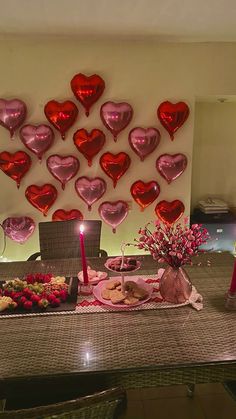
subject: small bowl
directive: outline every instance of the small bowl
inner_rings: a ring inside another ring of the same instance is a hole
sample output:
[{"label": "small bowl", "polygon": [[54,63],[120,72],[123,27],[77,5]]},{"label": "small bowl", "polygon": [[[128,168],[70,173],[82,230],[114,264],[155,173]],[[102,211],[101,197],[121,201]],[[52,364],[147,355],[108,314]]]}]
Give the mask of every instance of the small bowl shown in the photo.
[{"label": "small bowl", "polygon": [[114,272],[118,274],[128,274],[136,271],[140,269],[141,265],[141,262],[137,260],[136,261],[136,267],[135,265],[134,269],[130,270],[125,270],[127,271],[124,270],[120,271],[113,269],[112,268],[108,266],[110,261],[114,260],[115,259],[117,258],[111,258],[107,259],[107,260],[104,265],[108,270]]},{"label": "small bowl", "polygon": [[[96,271],[97,275],[92,277],[93,278],[89,278],[89,269],[88,272],[89,284],[94,285],[98,284],[100,281],[108,279],[108,274],[106,272]],[[77,274],[80,283],[83,283],[83,271],[81,271]]]}]

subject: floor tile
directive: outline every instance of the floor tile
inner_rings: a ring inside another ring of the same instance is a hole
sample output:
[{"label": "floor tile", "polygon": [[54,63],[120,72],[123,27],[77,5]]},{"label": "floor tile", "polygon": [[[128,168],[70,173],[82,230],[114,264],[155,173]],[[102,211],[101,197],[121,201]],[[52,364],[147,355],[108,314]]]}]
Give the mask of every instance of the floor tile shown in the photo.
[{"label": "floor tile", "polygon": [[146,400],[164,398],[168,398],[173,397],[171,398],[182,397],[186,397],[187,393],[187,386],[183,385],[175,385],[173,386],[169,386],[153,387],[149,388],[141,389],[141,396],[142,400]]},{"label": "floor tile", "polygon": [[205,415],[206,419],[236,419],[236,403],[227,393],[223,394],[211,395],[201,395],[197,396],[199,400],[199,403]]},{"label": "floor tile", "polygon": [[179,397],[177,398],[170,398],[151,400],[144,401],[144,407],[145,419],[169,419],[173,418],[178,419],[205,419],[202,408],[199,404],[197,397],[190,399],[186,397]]}]

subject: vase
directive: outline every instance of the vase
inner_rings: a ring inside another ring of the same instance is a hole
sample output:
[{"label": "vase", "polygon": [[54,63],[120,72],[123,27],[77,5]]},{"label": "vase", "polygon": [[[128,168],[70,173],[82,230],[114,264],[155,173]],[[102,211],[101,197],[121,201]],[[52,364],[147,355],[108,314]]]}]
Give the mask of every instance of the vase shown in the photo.
[{"label": "vase", "polygon": [[176,304],[180,304],[188,300],[191,294],[192,290],[192,285],[189,278],[188,274],[186,272],[183,267],[176,268],[168,266],[165,270],[160,280],[160,286],[159,290],[162,297],[165,301]]}]

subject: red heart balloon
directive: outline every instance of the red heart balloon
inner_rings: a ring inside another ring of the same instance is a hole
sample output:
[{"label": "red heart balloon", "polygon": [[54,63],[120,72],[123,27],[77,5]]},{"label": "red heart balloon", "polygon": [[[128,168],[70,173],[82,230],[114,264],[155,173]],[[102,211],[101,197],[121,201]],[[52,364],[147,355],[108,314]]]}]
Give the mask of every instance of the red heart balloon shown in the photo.
[{"label": "red heart balloon", "polygon": [[90,133],[86,130],[84,129],[80,129],[75,132],[75,133],[73,137],[74,143],[77,148],[84,156],[88,161],[88,165],[91,166],[93,157],[98,154],[104,145],[105,143],[105,136],[103,132],[98,129],[93,129]]},{"label": "red heart balloon", "polygon": [[105,88],[105,83],[103,79],[99,76],[95,74],[90,76],[87,76],[81,73],[75,75],[71,81],[71,88],[75,96],[80,102],[86,110],[86,116],[89,116],[89,111],[91,106],[99,99],[103,92]]},{"label": "red heart balloon", "polygon": [[25,152],[23,151],[18,151],[12,154],[8,152],[5,151],[0,153],[0,169],[6,174],[14,180],[16,181],[17,185],[18,189],[19,188],[21,180],[23,177],[28,171],[31,165],[31,159],[29,155]]},{"label": "red heart balloon", "polygon": [[59,209],[54,212],[52,216],[52,221],[62,221],[76,219],[83,220],[83,215],[80,211],[76,209],[68,210],[68,211],[61,209]]},{"label": "red heart balloon", "polygon": [[141,180],[137,180],[139,181],[134,182],[130,188],[131,194],[133,198],[138,204],[141,208],[142,211],[152,203],[156,200],[160,193],[160,188],[158,183],[154,181],[151,181],[146,183]]},{"label": "red heart balloon", "polygon": [[125,152],[121,152],[115,155],[109,152],[107,152],[102,155],[100,159],[100,165],[104,172],[113,180],[113,184],[114,188],[115,188],[118,181],[124,174],[128,169],[130,165],[131,161],[129,156]]},{"label": "red heart balloon", "polygon": [[179,200],[175,200],[171,202],[169,202],[165,200],[161,201],[156,205],[155,212],[159,219],[165,223],[165,224],[170,225],[174,224],[183,215],[185,208],[184,204]]},{"label": "red heart balloon", "polygon": [[44,184],[43,186],[29,185],[25,192],[25,195],[28,201],[36,208],[43,213],[44,216],[46,216],[48,211],[51,207],[55,201],[57,197],[57,190],[53,185],[49,184]]},{"label": "red heart balloon", "polygon": [[45,115],[50,123],[58,130],[61,134],[62,139],[64,140],[66,131],[73,125],[78,115],[78,110],[75,104],[71,101],[67,101],[60,103],[54,100],[51,100],[45,105],[44,110]]},{"label": "red heart balloon", "polygon": [[159,107],[158,106],[157,114],[159,119],[161,123],[168,132],[170,136],[171,140],[174,140],[174,134],[184,123],[187,119],[189,115],[189,108],[187,104],[183,102],[179,102],[175,104],[172,103],[168,101],[164,101],[166,102],[161,103]]}]

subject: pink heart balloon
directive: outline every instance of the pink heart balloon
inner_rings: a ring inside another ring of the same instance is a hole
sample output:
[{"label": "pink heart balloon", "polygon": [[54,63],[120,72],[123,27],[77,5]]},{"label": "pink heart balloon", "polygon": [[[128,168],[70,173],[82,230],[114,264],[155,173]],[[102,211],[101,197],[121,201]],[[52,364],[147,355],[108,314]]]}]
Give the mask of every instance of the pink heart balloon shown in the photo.
[{"label": "pink heart balloon", "polygon": [[63,191],[65,188],[65,184],[76,175],[79,169],[80,164],[78,159],[73,156],[67,156],[53,155],[47,158],[47,167],[50,172],[55,178],[61,182]]},{"label": "pink heart balloon", "polygon": [[159,157],[156,162],[156,167],[161,176],[170,184],[172,181],[176,179],[183,173],[187,166],[187,157],[180,153],[172,155],[168,154],[164,154]]},{"label": "pink heart balloon", "polygon": [[99,206],[98,211],[100,215],[100,216],[106,223],[112,227],[112,230],[114,234],[116,231],[117,226],[121,224],[127,216],[128,214],[128,204],[124,201],[118,200],[120,201],[110,202],[104,202]]},{"label": "pink heart balloon", "polygon": [[126,128],[126,127],[130,122],[132,118],[133,114],[133,110],[131,106],[127,102],[116,103],[109,101],[101,105],[100,114],[103,123],[106,127],[113,135],[115,142],[119,133]]},{"label": "pink heart balloon", "polygon": [[84,201],[88,206],[88,208],[89,212],[91,209],[92,204],[99,200],[104,194],[106,190],[107,186],[105,181],[99,177],[95,178],[81,177],[76,180],[75,185],[75,189],[80,198],[82,198]]},{"label": "pink heart balloon", "polygon": [[3,221],[2,226],[3,230],[7,237],[16,242],[21,244],[25,243],[28,239],[33,233],[35,229],[35,223],[33,219],[29,217],[9,217]]},{"label": "pink heart balloon", "polygon": [[20,130],[20,138],[24,145],[32,152],[41,160],[43,155],[51,146],[53,142],[54,137],[54,133],[52,129],[47,125],[42,124],[37,126],[32,125],[24,125]]},{"label": "pink heart balloon", "polygon": [[9,130],[11,138],[12,138],[16,129],[22,124],[26,117],[27,110],[26,106],[24,102],[18,99],[9,100],[1,99],[0,100],[0,125]]},{"label": "pink heart balloon", "polygon": [[148,155],[154,151],[159,144],[160,142],[160,135],[161,137],[159,130],[151,127],[146,129],[138,127],[133,129],[132,129],[129,134],[129,142],[131,147],[136,154],[140,157],[141,161],[143,161]]}]

